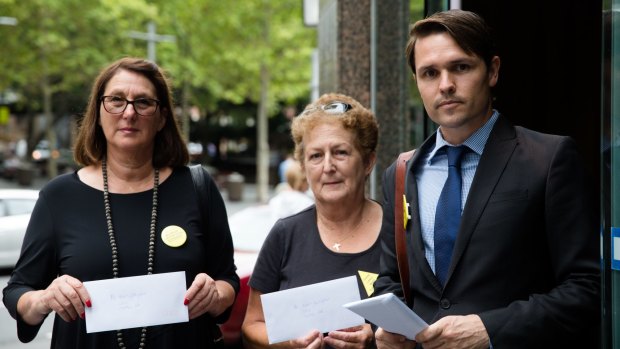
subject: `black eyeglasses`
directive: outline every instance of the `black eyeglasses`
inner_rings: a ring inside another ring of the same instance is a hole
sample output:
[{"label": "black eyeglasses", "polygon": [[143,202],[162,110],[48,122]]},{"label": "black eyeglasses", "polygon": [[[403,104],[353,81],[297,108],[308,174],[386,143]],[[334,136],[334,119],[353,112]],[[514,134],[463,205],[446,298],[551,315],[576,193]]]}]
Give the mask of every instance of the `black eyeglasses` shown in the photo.
[{"label": "black eyeglasses", "polygon": [[104,109],[108,112],[112,114],[119,114],[123,113],[126,109],[128,104],[132,104],[136,113],[142,116],[151,116],[156,112],[159,105],[159,101],[154,99],[148,98],[139,98],[131,101],[119,96],[102,96],[100,100],[103,104]]},{"label": "black eyeglasses", "polygon": [[318,109],[322,109],[325,113],[330,114],[337,115],[346,113],[349,110],[353,108],[350,104],[344,102],[338,101],[334,101],[327,104],[316,106],[306,108],[299,116],[303,116],[309,114],[309,113]]}]

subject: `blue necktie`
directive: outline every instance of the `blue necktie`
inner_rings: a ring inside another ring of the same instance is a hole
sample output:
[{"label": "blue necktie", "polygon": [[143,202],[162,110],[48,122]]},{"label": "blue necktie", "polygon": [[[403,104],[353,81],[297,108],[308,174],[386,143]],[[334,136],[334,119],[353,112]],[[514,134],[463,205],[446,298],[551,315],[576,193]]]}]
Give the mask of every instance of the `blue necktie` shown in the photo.
[{"label": "blue necktie", "polygon": [[445,285],[448,269],[449,269],[455,240],[459,228],[461,216],[461,192],[462,182],[460,165],[462,156],[466,147],[462,146],[454,147],[450,146],[446,146],[448,161],[448,177],[445,183],[438,201],[435,216],[434,243],[435,259],[435,274],[442,285]]}]

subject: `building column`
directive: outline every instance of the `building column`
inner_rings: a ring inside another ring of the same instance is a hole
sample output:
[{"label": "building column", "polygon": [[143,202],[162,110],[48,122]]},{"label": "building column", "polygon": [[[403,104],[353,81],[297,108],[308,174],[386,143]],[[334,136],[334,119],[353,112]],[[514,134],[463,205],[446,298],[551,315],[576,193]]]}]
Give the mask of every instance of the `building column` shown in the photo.
[{"label": "building column", "polygon": [[409,1],[403,0],[320,0],[318,33],[319,57],[319,94],[334,92],[349,95],[375,112],[380,128],[376,169],[370,179],[370,193],[373,198],[382,199],[380,184],[383,172],[395,159],[399,153],[411,148],[409,114],[407,105],[409,80],[411,76],[407,69],[404,50],[408,39]]}]

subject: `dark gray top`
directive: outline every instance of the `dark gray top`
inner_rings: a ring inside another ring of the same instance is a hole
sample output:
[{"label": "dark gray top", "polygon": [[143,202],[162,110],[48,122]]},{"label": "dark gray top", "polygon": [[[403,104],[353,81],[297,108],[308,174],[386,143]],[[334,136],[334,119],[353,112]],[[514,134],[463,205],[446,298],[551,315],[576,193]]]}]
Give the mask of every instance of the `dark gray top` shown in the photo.
[{"label": "dark gray top", "polygon": [[312,206],[295,215],[279,220],[271,230],[263,245],[249,282],[250,286],[264,294],[272,292],[355,275],[357,276],[360,289],[360,295],[363,300],[369,296],[364,288],[359,271],[378,274],[379,268],[379,257],[381,249],[379,239],[367,250],[359,253],[338,253],[327,248],[321,240],[316,222],[316,206]]}]

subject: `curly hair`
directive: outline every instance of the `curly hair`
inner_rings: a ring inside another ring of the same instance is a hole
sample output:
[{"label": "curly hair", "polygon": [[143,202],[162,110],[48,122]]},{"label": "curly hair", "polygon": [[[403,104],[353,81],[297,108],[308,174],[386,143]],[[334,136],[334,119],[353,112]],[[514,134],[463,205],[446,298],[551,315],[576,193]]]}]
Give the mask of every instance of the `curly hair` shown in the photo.
[{"label": "curly hair", "polygon": [[[305,133],[310,131],[319,125],[328,122],[338,122],[344,129],[353,133],[355,141],[354,147],[361,153],[364,163],[368,163],[371,159],[371,155],[376,152],[378,141],[378,124],[376,119],[371,111],[363,106],[356,100],[349,96],[341,94],[331,93],[323,95],[313,103],[308,105],[301,114],[294,118],[291,127],[291,133],[295,146],[295,158],[304,166],[304,145],[303,138]],[[335,115],[326,112],[321,107],[334,102],[343,102],[352,106],[344,113]]]}]

